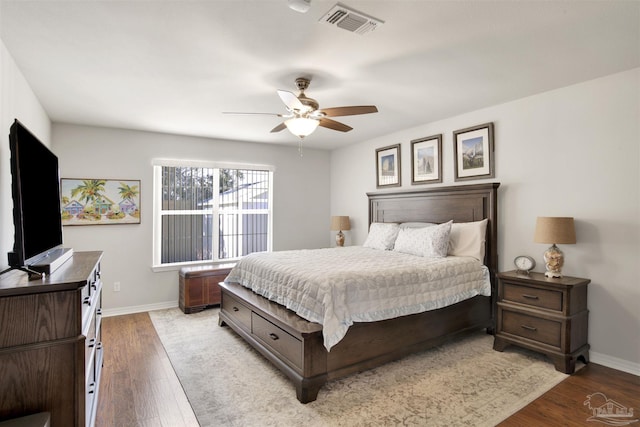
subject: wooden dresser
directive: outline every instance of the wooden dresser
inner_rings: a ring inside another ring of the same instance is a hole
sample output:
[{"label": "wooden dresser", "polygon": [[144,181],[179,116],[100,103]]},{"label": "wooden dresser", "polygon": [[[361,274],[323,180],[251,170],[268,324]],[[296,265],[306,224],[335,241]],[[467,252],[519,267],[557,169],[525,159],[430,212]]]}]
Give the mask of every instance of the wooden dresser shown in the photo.
[{"label": "wooden dresser", "polygon": [[51,414],[51,427],[94,426],[103,356],[101,337],[101,295],[100,264],[102,252],[91,252],[77,252],[47,278],[28,281],[27,274],[20,271],[11,271],[0,276],[0,421],[43,412]]},{"label": "wooden dresser", "polygon": [[497,328],[494,343],[494,349],[500,351],[510,344],[516,345],[546,354],[554,363],[556,370],[569,374],[574,372],[577,358],[582,357],[585,363],[589,361],[587,293],[587,286],[591,280],[572,277],[548,278],[542,273],[532,273],[528,275],[511,271],[498,274],[499,281],[498,290]]}]

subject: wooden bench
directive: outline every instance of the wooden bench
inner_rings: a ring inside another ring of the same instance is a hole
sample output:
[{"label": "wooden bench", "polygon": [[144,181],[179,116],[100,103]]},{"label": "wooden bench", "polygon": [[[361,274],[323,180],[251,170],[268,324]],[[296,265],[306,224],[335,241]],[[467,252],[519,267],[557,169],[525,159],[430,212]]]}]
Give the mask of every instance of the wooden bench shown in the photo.
[{"label": "wooden bench", "polygon": [[187,314],[198,312],[204,309],[215,305],[219,305],[221,301],[221,291],[218,283],[223,281],[232,269],[235,264],[221,264],[219,265],[207,265],[181,268],[179,274],[179,306],[182,311]]}]

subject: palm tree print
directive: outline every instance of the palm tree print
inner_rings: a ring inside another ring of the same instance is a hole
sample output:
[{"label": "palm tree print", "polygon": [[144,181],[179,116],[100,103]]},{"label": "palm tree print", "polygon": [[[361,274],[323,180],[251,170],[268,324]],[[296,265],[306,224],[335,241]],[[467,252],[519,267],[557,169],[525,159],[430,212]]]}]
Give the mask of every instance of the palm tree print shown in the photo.
[{"label": "palm tree print", "polygon": [[132,201],[138,196],[139,192],[139,187],[136,185],[131,186],[123,182],[120,182],[120,187],[118,187],[118,190],[120,195],[123,200],[127,200]]},{"label": "palm tree print", "polygon": [[134,180],[82,179],[61,179],[61,195],[63,218],[63,225],[70,225],[130,223],[140,223],[140,180]]},{"label": "palm tree print", "polygon": [[83,180],[82,184],[71,190],[71,197],[74,198],[78,195],[80,195],[79,200],[81,202],[86,200],[86,204],[94,205],[96,201],[102,198],[105,191],[106,180]]}]

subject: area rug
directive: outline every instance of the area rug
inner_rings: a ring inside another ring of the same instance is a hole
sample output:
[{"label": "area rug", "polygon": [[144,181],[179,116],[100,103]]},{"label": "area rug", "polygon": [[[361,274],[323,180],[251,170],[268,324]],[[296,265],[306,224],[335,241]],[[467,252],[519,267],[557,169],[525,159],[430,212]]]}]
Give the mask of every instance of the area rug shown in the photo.
[{"label": "area rug", "polygon": [[493,338],[482,331],[453,340],[435,348],[412,355],[371,370],[328,382],[320,391],[316,401],[305,404],[298,403],[293,385],[289,380],[227,327],[218,327],[218,308],[185,316],[178,308],[150,312],[151,319],[201,426],[383,426],[406,425],[451,426],[494,426],[563,380],[567,375],[555,371],[553,365],[541,355],[511,346],[501,353],[492,349]]}]

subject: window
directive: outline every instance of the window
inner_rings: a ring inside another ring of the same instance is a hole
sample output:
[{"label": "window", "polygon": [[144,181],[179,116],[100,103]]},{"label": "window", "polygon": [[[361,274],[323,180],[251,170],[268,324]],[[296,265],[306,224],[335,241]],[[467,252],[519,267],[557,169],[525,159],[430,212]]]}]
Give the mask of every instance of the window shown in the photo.
[{"label": "window", "polygon": [[272,209],[272,192],[273,170],[269,167],[205,164],[200,162],[158,161],[154,167],[154,266],[170,266],[191,263],[205,263],[231,261],[253,252],[271,251]]}]

